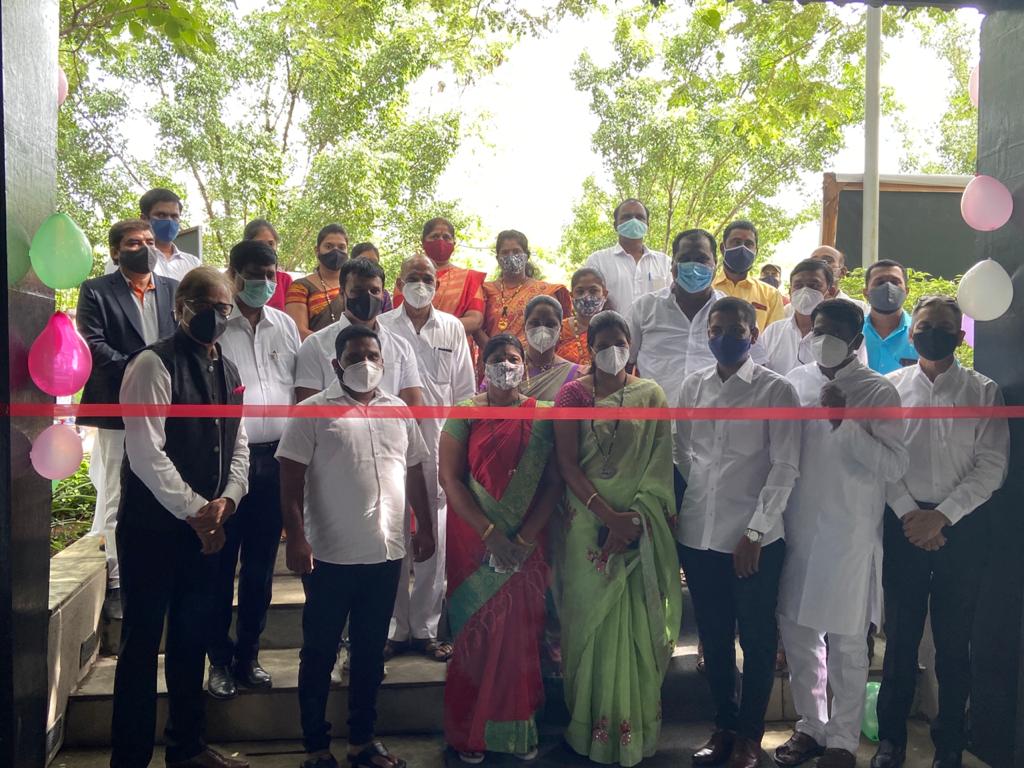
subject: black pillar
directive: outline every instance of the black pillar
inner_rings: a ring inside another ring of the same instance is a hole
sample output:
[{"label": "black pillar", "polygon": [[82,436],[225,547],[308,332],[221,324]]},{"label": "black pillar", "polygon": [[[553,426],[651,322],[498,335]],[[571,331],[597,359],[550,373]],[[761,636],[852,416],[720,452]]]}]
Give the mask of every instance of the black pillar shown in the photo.
[{"label": "black pillar", "polygon": [[[0,404],[53,401],[35,388],[27,372],[27,351],[53,311],[53,294],[29,271],[28,242],[40,223],[55,210],[55,187],[58,0],[2,0],[0,55],[3,67],[2,95],[3,159],[4,248],[5,266],[0,293],[0,320],[4,342],[0,351]],[[28,453],[31,441],[50,421],[44,419],[0,418],[0,766],[36,768],[46,764],[47,652],[50,504],[50,482],[32,471]]]},{"label": "black pillar", "polygon": [[[1013,194],[1015,205],[1012,220],[998,231],[977,236],[977,258],[992,258],[1000,262],[1013,277],[1015,297],[1011,308],[1001,319],[977,325],[975,367],[1001,384],[1008,404],[1024,405],[1024,108],[1024,10],[1002,10],[988,14],[982,25],[978,171],[1001,180]],[[1012,448],[1009,478],[996,503],[990,549],[991,562],[977,617],[974,650],[974,680],[971,709],[973,751],[993,766],[1024,765],[1024,669],[1022,665],[1022,595],[1024,591],[1024,420],[1011,421]]]}]

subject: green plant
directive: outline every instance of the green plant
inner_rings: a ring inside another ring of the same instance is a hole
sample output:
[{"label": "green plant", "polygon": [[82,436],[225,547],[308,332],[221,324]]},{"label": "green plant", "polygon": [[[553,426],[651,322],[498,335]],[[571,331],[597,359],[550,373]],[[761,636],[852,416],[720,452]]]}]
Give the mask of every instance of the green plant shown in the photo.
[{"label": "green plant", "polygon": [[88,457],[86,457],[74,475],[55,483],[51,508],[51,555],[56,554],[89,532],[92,520],[96,501],[96,491],[88,476]]}]

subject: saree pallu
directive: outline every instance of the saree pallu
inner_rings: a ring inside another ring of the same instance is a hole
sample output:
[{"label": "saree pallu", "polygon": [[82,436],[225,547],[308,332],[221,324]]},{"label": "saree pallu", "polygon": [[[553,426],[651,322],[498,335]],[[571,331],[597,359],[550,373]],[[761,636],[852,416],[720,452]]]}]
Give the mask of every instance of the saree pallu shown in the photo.
[{"label": "saree pallu", "polygon": [[556,348],[556,355],[581,366],[590,366],[591,362],[590,354],[587,342],[587,333],[585,328],[581,334],[575,333],[574,317],[566,317],[563,321],[559,339]]},{"label": "saree pallu", "polygon": [[[484,752],[527,753],[539,744],[535,716],[544,699],[540,665],[540,641],[544,623],[548,568],[540,545],[516,573],[498,573],[488,565],[489,553],[477,532],[462,519],[449,499],[447,544],[448,608],[455,650],[448,669],[445,691],[445,735],[447,743],[459,752]],[[532,507],[554,444],[550,421],[477,421],[450,419],[444,429],[467,448],[467,486],[486,517],[512,540]],[[519,407],[536,408],[538,402],[529,399]]]},{"label": "saree pallu", "polygon": [[[563,590],[561,602],[562,644],[566,700],[572,718],[565,739],[575,751],[598,763],[632,766],[655,753],[661,726],[661,686],[677,640],[681,614],[681,595],[678,558],[669,520],[674,513],[671,431],[668,421],[621,421],[612,445],[613,421],[580,422],[579,464],[604,500],[617,511],[632,511],[643,520],[643,529],[638,548],[604,559],[597,541],[601,521],[585,507],[585,502],[568,493],[568,525],[565,560],[560,573]],[[628,384],[622,396],[624,407],[666,407],[665,395],[654,381],[640,380]],[[608,466],[617,470],[612,478],[601,477],[604,460],[596,440],[611,456]],[[603,407],[619,406],[619,392],[596,403]]]},{"label": "saree pallu", "polygon": [[563,317],[573,312],[571,295],[565,286],[532,279],[516,289],[506,290],[503,298],[500,282],[496,281],[483,283],[483,289],[485,304],[483,331],[489,338],[503,332],[515,336],[525,343],[525,310],[528,303],[535,297],[542,294],[551,296],[559,302],[563,310]]},{"label": "saree pallu", "polygon": [[564,362],[555,365],[550,369],[537,374],[525,376],[518,388],[523,395],[542,401],[554,401],[562,386],[577,378],[580,374],[580,367],[570,362]]}]

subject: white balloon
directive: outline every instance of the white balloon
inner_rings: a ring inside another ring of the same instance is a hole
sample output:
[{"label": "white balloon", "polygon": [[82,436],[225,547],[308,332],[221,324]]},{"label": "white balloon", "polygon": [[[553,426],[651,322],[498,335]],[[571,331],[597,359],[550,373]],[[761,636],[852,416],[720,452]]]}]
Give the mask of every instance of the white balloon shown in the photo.
[{"label": "white balloon", "polygon": [[1003,315],[1010,307],[1013,297],[1013,285],[1010,277],[1002,265],[991,259],[985,259],[974,266],[964,275],[958,288],[957,299],[962,311],[967,315],[977,321],[991,321]]}]

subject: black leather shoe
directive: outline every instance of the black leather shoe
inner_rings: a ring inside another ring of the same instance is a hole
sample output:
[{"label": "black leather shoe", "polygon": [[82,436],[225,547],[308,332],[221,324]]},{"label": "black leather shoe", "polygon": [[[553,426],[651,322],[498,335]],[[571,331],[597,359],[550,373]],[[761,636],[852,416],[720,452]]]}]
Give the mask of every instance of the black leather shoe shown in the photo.
[{"label": "black leather shoe", "polygon": [[711,736],[708,741],[694,752],[692,759],[692,766],[719,766],[725,764],[732,752],[736,739],[735,731],[717,730]]},{"label": "black leather shoe", "polygon": [[233,669],[233,675],[236,685],[247,688],[253,688],[255,689],[272,687],[272,676],[262,668],[257,659],[246,662],[240,662],[236,663]]},{"label": "black leather shoe", "polygon": [[878,748],[870,763],[870,768],[900,768],[903,764],[905,760],[905,747],[898,745],[891,741],[887,740],[882,740],[879,744]]},{"label": "black leather shoe", "polygon": [[962,764],[962,752],[951,750],[937,750],[934,756],[932,764],[933,768],[961,768]]},{"label": "black leather shoe", "polygon": [[112,588],[107,591],[103,604],[102,609],[103,616],[109,620],[114,620],[119,621],[123,619],[120,588]]},{"label": "black leather shoe", "polygon": [[218,699],[231,699],[237,695],[237,689],[228,666],[210,665],[209,672],[207,689],[212,696]]}]

